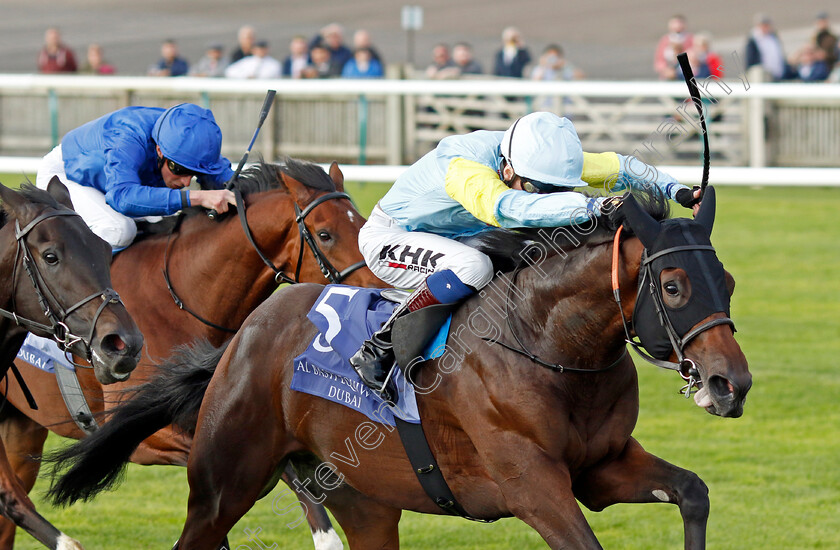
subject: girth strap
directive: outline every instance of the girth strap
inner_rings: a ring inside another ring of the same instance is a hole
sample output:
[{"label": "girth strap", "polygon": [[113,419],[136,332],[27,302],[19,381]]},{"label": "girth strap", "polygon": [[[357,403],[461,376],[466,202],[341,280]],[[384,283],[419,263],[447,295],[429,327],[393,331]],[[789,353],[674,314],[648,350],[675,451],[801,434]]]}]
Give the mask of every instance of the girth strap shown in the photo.
[{"label": "girth strap", "polygon": [[54,368],[56,379],[62,396],[68,411],[71,417],[76,424],[86,435],[90,435],[98,429],[98,425],[87,402],[76,373],[75,369],[70,369],[55,363]]},{"label": "girth strap", "polygon": [[429,446],[421,424],[407,422],[395,416],[394,418],[399,435],[414,472],[427,495],[443,510],[448,514],[460,516],[469,520],[484,523],[491,523],[495,521],[476,518],[469,515],[456,499],[451,491]]}]

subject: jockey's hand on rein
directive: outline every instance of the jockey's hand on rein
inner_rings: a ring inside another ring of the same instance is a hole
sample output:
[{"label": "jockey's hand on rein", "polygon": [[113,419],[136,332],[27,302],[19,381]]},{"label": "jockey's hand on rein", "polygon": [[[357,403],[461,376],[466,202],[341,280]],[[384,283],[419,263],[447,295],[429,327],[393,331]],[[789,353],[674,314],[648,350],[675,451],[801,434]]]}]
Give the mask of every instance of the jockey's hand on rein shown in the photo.
[{"label": "jockey's hand on rein", "polygon": [[682,206],[686,208],[691,208],[698,203],[699,203],[700,199],[697,192],[701,187],[695,185],[693,189],[684,188],[677,191],[675,195],[675,200]]},{"label": "jockey's hand on rein", "polygon": [[624,219],[620,206],[622,205],[627,193],[620,196],[611,196],[604,199],[600,206],[600,213],[603,219],[608,220],[608,225],[611,229],[615,230],[623,223]]}]

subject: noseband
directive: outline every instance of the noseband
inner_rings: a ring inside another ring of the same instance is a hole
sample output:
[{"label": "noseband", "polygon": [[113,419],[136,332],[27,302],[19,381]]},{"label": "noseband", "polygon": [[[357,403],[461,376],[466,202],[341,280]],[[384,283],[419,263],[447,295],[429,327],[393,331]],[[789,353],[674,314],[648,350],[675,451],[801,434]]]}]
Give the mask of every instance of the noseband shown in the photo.
[{"label": "noseband", "polygon": [[648,256],[646,248],[643,252],[640,268],[638,294],[646,287],[651,294],[659,322],[666,332],[678,362],[659,360],[651,356],[643,350],[640,342],[635,342],[630,334],[630,328],[621,305],[618,272],[620,249],[620,238],[623,226],[616,231],[613,243],[612,266],[611,271],[613,294],[621,315],[627,343],[645,360],[658,367],[677,371],[688,382],[681,392],[689,397],[699,381],[699,372],[694,361],[685,356],[685,349],[691,340],[700,334],[716,326],[727,325],[735,330],[734,321],[727,316],[712,319],[694,327],[682,336],[677,333],[669,316],[655,282],[655,278],[651,265],[653,260],[665,255],[690,250],[714,250],[713,246],[697,244],[671,247]]},{"label": "noseband", "polygon": [[[266,266],[274,272],[274,279],[276,283],[298,284],[300,275],[304,251],[304,243],[310,248],[321,271],[329,282],[333,284],[339,284],[354,272],[366,265],[364,261],[357,262],[342,271],[338,271],[319,248],[311,233],[305,224],[306,217],[319,205],[329,200],[349,199],[352,203],[351,197],[345,192],[330,192],[316,198],[302,211],[295,201],[296,221],[300,237],[299,255],[294,277],[290,277],[275,265],[269,257],[259,248],[254,239],[247,220],[246,209],[242,193],[239,188],[233,187],[238,216],[243,229],[248,240]],[[207,326],[226,332],[235,333],[237,329],[233,329],[222,326],[205,319],[186,306],[178,296],[171,282],[168,271],[168,261],[172,235],[177,229],[177,223],[170,233],[164,256],[164,277],[169,291],[177,306],[188,313]]]},{"label": "noseband", "polygon": [[[79,216],[73,211],[54,211],[41,214],[21,229],[16,219],[15,226],[15,235],[17,246],[13,270],[13,278],[12,307],[11,311],[0,309],[0,315],[12,320],[18,325],[30,330],[34,329],[51,335],[64,351],[79,343],[83,345],[85,358],[90,362],[92,358],[91,344],[98,320],[105,308],[110,304],[122,303],[115,289],[108,288],[90,295],[65,309],[51,290],[45,279],[39,270],[32,254],[25,242],[26,237],[35,226],[47,219],[60,216]],[[15,312],[16,306],[15,302],[18,258],[22,258],[22,264],[33,285],[37,298],[46,318],[50,321],[51,325],[47,325],[18,316]],[[87,337],[73,334],[66,323],[67,318],[82,307],[97,298],[101,300],[90,326]]]}]

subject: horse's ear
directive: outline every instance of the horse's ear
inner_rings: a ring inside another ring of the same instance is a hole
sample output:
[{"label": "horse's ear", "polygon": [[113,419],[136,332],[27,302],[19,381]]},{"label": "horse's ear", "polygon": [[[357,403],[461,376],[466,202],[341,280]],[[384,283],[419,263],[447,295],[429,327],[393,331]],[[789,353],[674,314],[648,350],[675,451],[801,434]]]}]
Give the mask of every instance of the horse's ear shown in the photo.
[{"label": "horse's ear", "polygon": [[643,209],[632,195],[628,195],[623,201],[620,207],[622,216],[625,222],[640,240],[647,249],[652,246],[661,229],[660,224],[649,214]]},{"label": "horse's ear", "polygon": [[68,189],[60,180],[57,176],[53,176],[47,187],[47,192],[62,205],[74,211],[74,209]]},{"label": "horse's ear", "polygon": [[331,165],[330,164],[329,175],[334,183],[337,191],[344,192],[344,177],[341,171],[337,162],[333,161]]},{"label": "horse's ear", "polygon": [[714,222],[716,207],[716,200],[714,187],[708,186],[703,195],[698,212],[695,218],[695,221],[705,228],[710,236],[711,234]]},{"label": "horse's ear", "polygon": [[17,218],[21,210],[27,202],[21,194],[1,184],[0,185],[0,200],[2,200],[2,208],[6,213],[12,217]]}]

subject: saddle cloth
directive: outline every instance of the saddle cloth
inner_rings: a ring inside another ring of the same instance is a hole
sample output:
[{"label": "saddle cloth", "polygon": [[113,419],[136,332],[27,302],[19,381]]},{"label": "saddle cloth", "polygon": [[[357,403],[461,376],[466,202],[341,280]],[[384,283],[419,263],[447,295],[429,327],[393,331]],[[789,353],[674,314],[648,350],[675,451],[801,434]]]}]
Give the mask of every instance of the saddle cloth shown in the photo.
[{"label": "saddle cloth", "polygon": [[[390,316],[398,304],[380,297],[381,290],[334,285],[327,285],[307,315],[308,319],[318,328],[319,332],[304,352],[294,359],[294,373],[290,389],[318,396],[343,405],[364,414],[373,421],[394,426],[394,414],[406,422],[420,423],[413,385],[406,381],[399,366],[392,377],[392,382],[399,392],[396,406],[389,406],[375,393],[366,387],[348,361],[361,346]],[[422,357],[429,359],[442,356],[451,318],[444,323],[436,336],[427,347]]]},{"label": "saddle cloth", "polygon": [[30,365],[46,372],[55,373],[55,365],[59,365],[69,370],[75,370],[75,368],[67,359],[64,352],[59,348],[57,343],[51,339],[39,337],[29,333],[26,338],[17,355],[17,358]]}]

